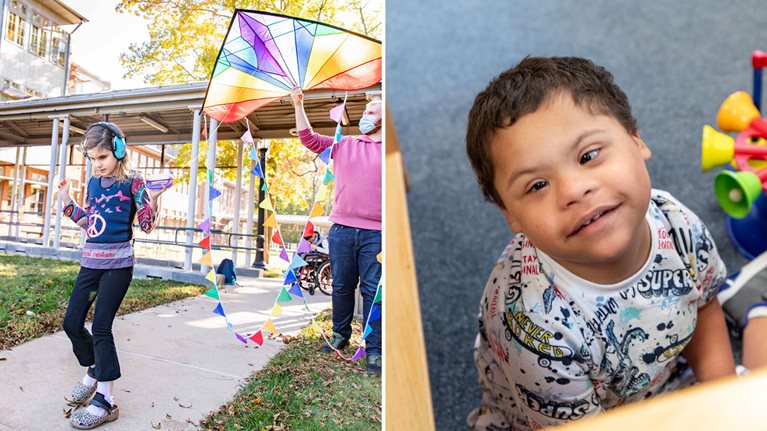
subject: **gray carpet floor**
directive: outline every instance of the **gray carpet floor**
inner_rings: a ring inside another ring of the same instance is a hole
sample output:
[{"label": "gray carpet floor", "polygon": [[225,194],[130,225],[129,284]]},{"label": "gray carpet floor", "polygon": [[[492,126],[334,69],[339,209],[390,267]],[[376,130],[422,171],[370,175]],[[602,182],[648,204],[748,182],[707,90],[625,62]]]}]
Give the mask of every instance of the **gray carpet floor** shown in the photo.
[{"label": "gray carpet floor", "polygon": [[460,2],[390,0],[386,1],[386,99],[396,124],[411,185],[408,198],[437,430],[464,429],[466,414],[478,404],[480,394],[472,358],[478,304],[486,278],[494,261],[511,236],[498,210],[482,199],[465,155],[464,138],[467,114],[475,96],[494,77],[527,55],[575,55],[588,57],[610,69],[630,99],[641,135],[654,152],[649,167],[654,187],[670,191],[701,217],[712,233],[731,272],[744,263],[727,238],[723,214],[714,197],[712,184],[715,172],[700,173],[700,135],[703,124],[715,125],[717,109],[727,95],[738,90],[752,91],[751,50],[767,48],[767,13],[764,2],[754,0],[732,1],[565,1],[464,1]]}]

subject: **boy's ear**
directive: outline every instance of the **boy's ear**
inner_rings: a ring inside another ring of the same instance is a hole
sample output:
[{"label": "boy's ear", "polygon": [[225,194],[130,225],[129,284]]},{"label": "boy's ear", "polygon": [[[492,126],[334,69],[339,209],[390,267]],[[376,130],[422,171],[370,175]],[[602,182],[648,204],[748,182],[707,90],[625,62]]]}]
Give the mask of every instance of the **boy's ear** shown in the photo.
[{"label": "boy's ear", "polygon": [[638,130],[636,130],[630,134],[637,145],[640,151],[642,158],[646,161],[650,159],[652,155],[651,151],[645,143],[639,134]]},{"label": "boy's ear", "polygon": [[515,233],[522,233],[523,231],[521,225],[517,222],[515,218],[511,216],[510,212],[505,208],[501,208],[501,211],[509,226],[511,230]]}]

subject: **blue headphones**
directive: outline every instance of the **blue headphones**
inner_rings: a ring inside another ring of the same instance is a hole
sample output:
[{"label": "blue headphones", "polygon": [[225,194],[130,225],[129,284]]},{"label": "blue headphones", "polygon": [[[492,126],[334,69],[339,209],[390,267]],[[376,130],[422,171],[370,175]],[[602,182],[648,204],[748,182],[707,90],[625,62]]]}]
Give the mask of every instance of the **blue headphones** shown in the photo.
[{"label": "blue headphones", "polygon": [[[92,128],[96,126],[99,126],[108,130],[113,134],[112,143],[112,151],[115,157],[119,160],[121,160],[125,158],[127,151],[127,145],[126,138],[122,131],[117,126],[112,123],[106,122],[96,122],[87,128],[84,135]],[[81,144],[82,151],[85,157],[89,158],[85,149]]]}]

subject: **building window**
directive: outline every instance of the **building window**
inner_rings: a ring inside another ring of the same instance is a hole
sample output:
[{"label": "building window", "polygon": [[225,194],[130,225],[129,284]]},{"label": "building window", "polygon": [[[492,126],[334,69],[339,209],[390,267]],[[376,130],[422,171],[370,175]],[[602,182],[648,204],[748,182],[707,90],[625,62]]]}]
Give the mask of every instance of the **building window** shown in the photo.
[{"label": "building window", "polygon": [[54,63],[59,65],[63,67],[65,65],[67,48],[65,33],[57,26],[54,26],[52,33],[52,42],[49,60]]},{"label": "building window", "polygon": [[27,6],[16,0],[11,0],[9,4],[9,14],[8,25],[6,31],[6,38],[20,46],[24,47],[27,11]]},{"label": "building window", "polygon": [[41,57],[45,58],[47,53],[47,47],[49,35],[49,30],[47,29],[49,25],[49,20],[36,12],[32,12],[32,19],[30,37],[29,51]]},{"label": "building window", "polygon": [[31,203],[31,212],[35,213],[38,215],[44,215],[45,197],[46,199],[45,189],[41,188],[34,189],[33,187],[32,195],[30,199]]}]

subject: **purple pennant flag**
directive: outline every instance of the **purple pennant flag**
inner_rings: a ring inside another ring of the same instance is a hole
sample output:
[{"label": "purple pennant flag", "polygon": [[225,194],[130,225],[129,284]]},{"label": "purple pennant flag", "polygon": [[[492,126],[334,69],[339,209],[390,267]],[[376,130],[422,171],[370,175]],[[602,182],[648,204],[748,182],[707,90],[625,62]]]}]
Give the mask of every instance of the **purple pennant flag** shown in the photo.
[{"label": "purple pennant flag", "polygon": [[374,304],[373,303],[368,321],[368,322],[372,322],[377,320],[381,318],[382,313],[380,308]]},{"label": "purple pennant flag", "polygon": [[345,107],[345,103],[342,104],[332,109],[328,112],[330,112],[330,118],[337,123],[341,123],[342,120]]},{"label": "purple pennant flag", "polygon": [[221,192],[215,188],[211,185],[209,187],[209,201],[211,201],[220,196],[221,196]]},{"label": "purple pennant flag", "polygon": [[280,254],[280,258],[281,258],[287,262],[290,262],[290,259],[287,252],[285,248],[282,248]]},{"label": "purple pennant flag", "polygon": [[251,172],[253,175],[263,179],[264,177],[260,164],[261,163],[256,163],[255,167],[251,170]]},{"label": "purple pennant flag", "polygon": [[298,280],[295,274],[292,269],[287,272],[284,282],[284,285],[293,284],[291,283],[296,283]]},{"label": "purple pennant flag", "polygon": [[331,146],[327,148],[318,156],[326,165],[329,165],[331,156],[332,146]]},{"label": "purple pennant flag", "polygon": [[351,359],[353,361],[360,359],[365,353],[364,347],[360,346],[357,351]]},{"label": "purple pennant flag", "polygon": [[226,316],[221,303],[219,302],[217,306],[213,311],[213,312],[222,316],[226,317]]},{"label": "purple pennant flag", "polygon": [[311,252],[311,248],[309,244],[305,239],[301,239],[301,240],[298,247],[297,248],[297,253],[306,253]]},{"label": "purple pennant flag", "polygon": [[209,235],[210,233],[210,219],[208,218],[198,225],[198,228],[202,230],[204,232]]},{"label": "purple pennant flag", "polygon": [[298,296],[303,298],[304,296],[298,283],[296,283],[289,289],[289,293],[294,294],[292,295]]},{"label": "purple pennant flag", "polygon": [[247,344],[247,340],[239,334],[236,332],[234,332],[235,335],[238,340],[245,344]]},{"label": "purple pennant flag", "polygon": [[245,142],[252,145],[254,144],[252,136],[250,132],[250,130],[246,130],[244,134],[242,135],[240,139]]},{"label": "purple pennant flag", "polygon": [[370,333],[372,333],[372,327],[369,325],[367,325],[364,332],[362,339],[363,340],[365,340]]}]

